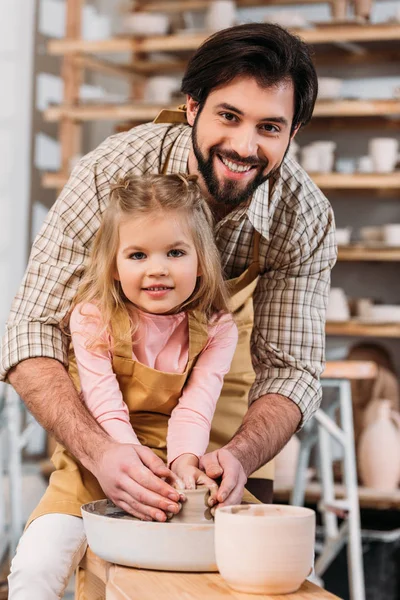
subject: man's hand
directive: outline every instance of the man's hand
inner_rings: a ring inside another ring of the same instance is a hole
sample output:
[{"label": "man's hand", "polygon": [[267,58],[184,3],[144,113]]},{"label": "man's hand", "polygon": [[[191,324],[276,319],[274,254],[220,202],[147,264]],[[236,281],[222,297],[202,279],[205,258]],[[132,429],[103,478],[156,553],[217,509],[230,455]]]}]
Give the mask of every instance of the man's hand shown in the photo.
[{"label": "man's hand", "polygon": [[190,454],[182,454],[171,463],[171,470],[179,479],[182,483],[185,489],[193,489],[202,484],[210,490],[210,496],[208,501],[209,506],[213,506],[217,503],[218,485],[213,479],[207,476],[205,472],[199,469],[199,461],[196,455]]},{"label": "man's hand", "polygon": [[208,477],[215,479],[222,477],[222,481],[216,499],[220,506],[224,506],[236,504],[240,504],[242,500],[244,489],[247,479],[244,469],[239,461],[229,450],[223,448],[204,455],[200,460],[200,468],[203,469]]},{"label": "man's hand", "polygon": [[122,509],[140,519],[150,521],[154,520],[162,522],[167,520],[166,512],[175,514],[179,512],[180,493],[160,478],[168,478],[172,481],[176,481],[176,476],[165,465],[161,459],[156,456],[152,450],[144,446],[138,445],[119,444],[112,441],[97,463],[93,466],[92,471],[99,482],[106,496]]}]

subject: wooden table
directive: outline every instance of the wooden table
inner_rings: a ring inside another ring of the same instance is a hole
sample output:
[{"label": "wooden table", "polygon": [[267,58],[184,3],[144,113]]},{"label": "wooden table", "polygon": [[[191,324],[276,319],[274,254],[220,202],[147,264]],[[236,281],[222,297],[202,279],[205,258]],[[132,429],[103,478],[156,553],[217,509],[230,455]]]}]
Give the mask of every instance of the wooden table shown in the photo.
[{"label": "wooden table", "polygon": [[86,554],[77,572],[76,585],[76,600],[226,600],[231,599],[242,600],[340,600],[336,596],[307,581],[303,585],[299,591],[293,594],[276,596],[247,594],[236,592],[230,589],[218,573],[185,573],[152,571],[123,567],[109,563],[101,559],[88,549]]}]

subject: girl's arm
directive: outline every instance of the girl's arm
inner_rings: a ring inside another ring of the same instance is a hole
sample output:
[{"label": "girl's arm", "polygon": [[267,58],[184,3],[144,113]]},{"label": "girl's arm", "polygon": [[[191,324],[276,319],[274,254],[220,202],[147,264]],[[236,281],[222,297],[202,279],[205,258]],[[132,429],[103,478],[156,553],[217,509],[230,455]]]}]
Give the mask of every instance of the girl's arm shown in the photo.
[{"label": "girl's arm", "polygon": [[[96,420],[109,435],[120,443],[136,444],[140,443],[136,436],[130,423],[128,407],[124,401],[115,375],[112,368],[112,359],[110,351],[102,347],[86,348],[87,341],[93,339],[98,329],[100,317],[98,309],[95,305],[87,303],[83,307],[79,304],[72,312],[70,322],[70,328],[84,402]],[[110,341],[105,333],[100,342],[109,345]]]},{"label": "girl's arm", "polygon": [[222,387],[225,374],[229,371],[238,340],[238,331],[231,315],[222,315],[210,327],[210,336],[206,346],[199,357],[186,384],[178,405],[173,411],[168,425],[167,448],[169,466],[178,457],[184,454],[191,454],[198,458],[204,454],[208,446],[211,423]]}]

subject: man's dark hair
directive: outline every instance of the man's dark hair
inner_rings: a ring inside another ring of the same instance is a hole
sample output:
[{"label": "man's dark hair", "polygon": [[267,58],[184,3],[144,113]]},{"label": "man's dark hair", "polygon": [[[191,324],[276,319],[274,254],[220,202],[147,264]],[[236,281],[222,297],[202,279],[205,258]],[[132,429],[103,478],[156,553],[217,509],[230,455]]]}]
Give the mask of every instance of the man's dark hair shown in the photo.
[{"label": "man's dark hair", "polygon": [[200,46],[189,62],[181,87],[182,92],[191,96],[202,107],[210,92],[219,86],[226,85],[238,76],[246,76],[254,78],[260,86],[268,88],[286,80],[293,81],[295,102],[292,130],[297,126],[307,124],[311,118],[318,90],[318,82],[309,47],[297,37],[277,25],[268,23],[252,23],[229,28],[215,33]]}]

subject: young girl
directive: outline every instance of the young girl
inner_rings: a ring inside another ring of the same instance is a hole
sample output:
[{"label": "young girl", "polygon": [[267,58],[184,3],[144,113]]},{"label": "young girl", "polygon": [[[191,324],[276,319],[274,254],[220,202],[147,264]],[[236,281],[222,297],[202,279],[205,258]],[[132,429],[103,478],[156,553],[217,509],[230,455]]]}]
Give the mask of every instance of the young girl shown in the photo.
[{"label": "young girl", "polygon": [[[107,433],[121,443],[146,445],[165,461],[174,475],[189,489],[200,483],[215,488],[215,483],[198,468],[200,457],[206,452],[214,410],[237,343],[237,330],[227,307],[227,296],[212,228],[212,216],[193,177],[179,175],[127,177],[111,188],[110,201],[95,239],[90,261],[78,292],[70,318],[70,327],[76,364],[72,356],[69,371],[88,408]],[[44,497],[30,519],[31,523],[22,538],[9,576],[10,600],[22,600],[28,597],[50,600],[61,598],[70,575],[87,547],[79,511],[82,504],[105,497],[93,475],[81,465],[60,445],[52,458],[56,468]],[[120,500],[119,505],[132,513],[130,506]]]}]

